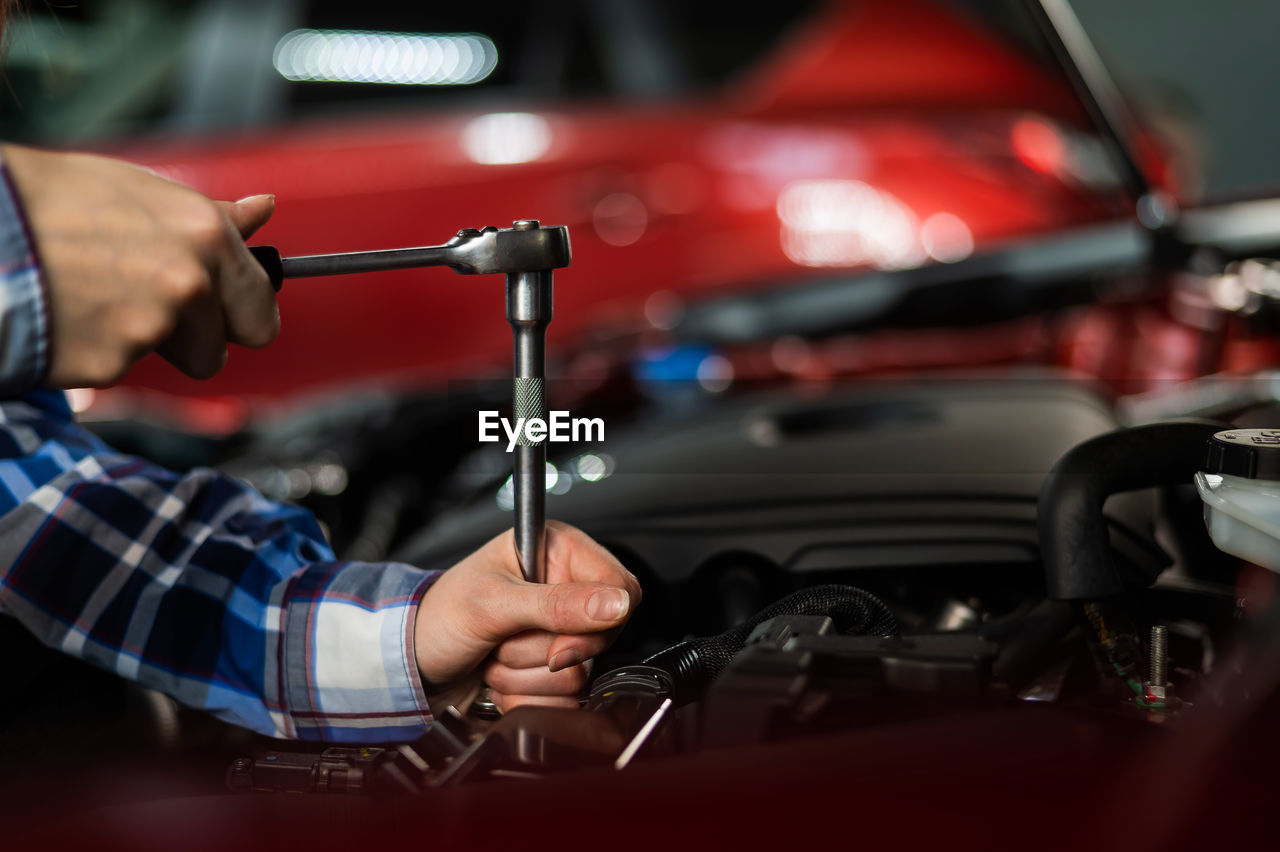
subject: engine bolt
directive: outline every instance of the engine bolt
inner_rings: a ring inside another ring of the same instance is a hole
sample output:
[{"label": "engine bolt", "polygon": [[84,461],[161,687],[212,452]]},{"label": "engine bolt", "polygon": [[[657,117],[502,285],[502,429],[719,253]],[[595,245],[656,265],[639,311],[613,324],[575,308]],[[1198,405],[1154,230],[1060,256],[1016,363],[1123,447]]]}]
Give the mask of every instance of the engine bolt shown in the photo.
[{"label": "engine bolt", "polygon": [[1150,640],[1149,681],[1158,685],[1163,685],[1168,681],[1167,674],[1167,628],[1161,624],[1151,627]]},{"label": "engine bolt", "polygon": [[1174,694],[1173,686],[1168,679],[1168,632],[1166,626],[1156,625],[1151,628],[1148,667],[1148,679],[1143,685],[1142,695],[1138,697],[1138,704],[1153,709],[1171,709],[1179,703]]}]

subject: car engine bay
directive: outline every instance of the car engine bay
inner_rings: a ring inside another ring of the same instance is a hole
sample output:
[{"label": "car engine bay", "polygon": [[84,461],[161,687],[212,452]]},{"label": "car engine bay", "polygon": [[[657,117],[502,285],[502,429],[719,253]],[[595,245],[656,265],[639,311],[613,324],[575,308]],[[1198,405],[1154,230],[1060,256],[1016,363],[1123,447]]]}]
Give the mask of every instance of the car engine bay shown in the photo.
[{"label": "car engine bay", "polygon": [[[384,814],[450,808],[479,794],[487,804],[449,823],[458,832],[494,807],[519,810],[561,796],[629,804],[662,798],[662,818],[618,843],[637,846],[662,824],[752,839],[764,828],[747,813],[727,822],[704,798],[729,808],[771,792],[769,807],[814,809],[812,819],[778,838],[842,837],[850,807],[904,819],[920,790],[945,796],[949,818],[988,831],[989,801],[1019,809],[1008,825],[1029,827],[1068,800],[1080,819],[1049,846],[1113,827],[1116,790],[1142,767],[1162,766],[1158,784],[1144,774],[1137,795],[1188,795],[1212,771],[1232,780],[1187,808],[1173,846],[1220,825],[1211,802],[1242,794],[1240,767],[1258,756],[1237,741],[1254,735],[1273,684],[1270,574],[1213,548],[1189,476],[1204,465],[1205,442],[1223,422],[1187,420],[1122,427],[1101,386],[1047,368],[1020,368],[766,387],[698,404],[681,382],[661,385],[663,402],[595,444],[552,459],[548,515],[582,528],[612,551],[640,580],[646,599],[608,654],[596,660],[591,693],[578,711],[523,707],[495,719],[458,712],[438,720],[420,741],[399,746],[330,746],[272,741],[220,723],[40,648],[27,648],[5,728],[11,761],[35,767],[17,800],[75,802],[78,785],[100,806],[105,776],[127,819],[155,823],[157,808],[174,808],[228,842],[251,843],[264,823],[326,843],[347,832],[353,807],[387,831],[399,823]],[[270,491],[272,475],[285,488],[310,470],[311,492],[293,497],[315,508],[347,550],[431,567],[448,566],[509,525],[510,487],[482,451],[429,481],[421,468],[391,472],[375,463],[397,435],[458,434],[484,387],[445,399],[369,403],[233,444],[224,468]],[[340,495],[325,493],[334,466],[350,479]],[[604,807],[585,820],[604,831],[616,814]],[[351,801],[332,813],[311,801]],[[364,514],[336,510],[359,500]],[[454,506],[436,514],[432,499]]]},{"label": "car engine bay", "polygon": [[[545,515],[584,530],[638,578],[645,599],[594,669],[579,709],[450,707],[413,743],[328,744],[277,741],[236,728],[41,646],[8,617],[0,618],[10,673],[0,681],[0,795],[27,826],[23,839],[51,848],[166,849],[342,848],[416,842],[527,846],[553,838],[625,849],[833,846],[1205,849],[1269,837],[1280,677],[1279,531],[1229,528],[1223,477],[1255,480],[1249,499],[1280,507],[1280,410],[1280,282],[1274,208],[1187,210],[1149,182],[1099,102],[1085,100],[1101,139],[1118,147],[1120,183],[1133,183],[1134,218],[1057,230],[936,263],[779,280],[684,301],[671,292],[646,321],[603,322],[548,353],[545,407],[601,420],[608,434],[547,450]],[[435,386],[352,391],[212,437],[151,420],[102,415],[85,425],[113,446],[179,471],[208,465],[315,514],[339,559],[447,568],[513,525],[512,454],[475,440],[477,411],[519,414],[505,366]],[[447,245],[498,234],[467,228]],[[515,220],[512,232],[548,230],[536,220]],[[1074,60],[1070,37],[1050,46]],[[1041,3],[1042,27],[1061,4]],[[548,277],[540,328],[551,315]],[[1070,78],[1088,89],[1088,66]]]}]

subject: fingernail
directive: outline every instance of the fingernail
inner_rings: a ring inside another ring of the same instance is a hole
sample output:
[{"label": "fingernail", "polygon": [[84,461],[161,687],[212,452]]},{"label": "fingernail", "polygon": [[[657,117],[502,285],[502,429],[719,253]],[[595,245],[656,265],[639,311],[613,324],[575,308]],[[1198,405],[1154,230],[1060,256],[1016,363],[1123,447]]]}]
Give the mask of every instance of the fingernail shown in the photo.
[{"label": "fingernail", "polygon": [[571,649],[560,652],[552,657],[548,665],[549,671],[554,672],[571,667],[578,664],[581,660],[580,653],[576,650]]},{"label": "fingernail", "polygon": [[255,194],[244,197],[235,202],[237,204],[244,203],[255,199],[268,198],[273,204],[275,200],[275,194],[264,193],[262,194]]},{"label": "fingernail", "polygon": [[626,614],[629,604],[629,599],[625,591],[615,588],[599,590],[590,597],[587,606],[587,613],[592,618],[600,621],[611,622],[617,620]]}]

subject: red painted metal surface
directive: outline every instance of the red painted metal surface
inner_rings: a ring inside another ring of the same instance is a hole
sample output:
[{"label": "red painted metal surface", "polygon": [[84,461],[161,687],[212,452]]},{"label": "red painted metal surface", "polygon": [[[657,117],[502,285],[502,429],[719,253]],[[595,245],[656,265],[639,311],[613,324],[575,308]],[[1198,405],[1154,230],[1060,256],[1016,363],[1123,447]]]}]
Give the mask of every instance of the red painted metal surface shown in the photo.
[{"label": "red painted metal surface", "polygon": [[[545,150],[521,163],[479,163],[474,135],[481,112],[331,119],[230,139],[136,144],[113,151],[222,199],[273,191],[278,198],[276,216],[254,241],[273,244],[289,255],[433,244],[447,240],[457,228],[533,218],[570,227],[575,261],[557,275],[551,345],[580,336],[611,317],[639,317],[646,298],[660,290],[690,296],[753,284],[796,281],[833,267],[927,261],[921,240],[925,222],[942,222],[951,257],[1013,237],[1043,232],[1116,213],[1115,194],[1090,190],[1072,176],[1066,157],[1075,118],[1068,93],[1029,61],[952,13],[919,0],[887,3],[835,3],[744,78],[711,97],[636,106],[605,104],[529,111],[525,123],[547,133]],[[445,269],[290,281],[280,296],[283,330],[277,343],[263,351],[235,350],[223,374],[208,382],[191,382],[153,355],[135,368],[122,388],[204,400],[239,399],[217,410],[234,414],[206,420],[209,407],[187,407],[187,419],[226,429],[256,407],[383,382],[436,383],[504,368],[511,348],[500,277],[461,277]],[[851,203],[881,204],[862,232],[831,235],[822,228],[846,228]],[[860,258],[856,244],[884,239],[883,251]],[[885,215],[902,227],[882,235]]]}]

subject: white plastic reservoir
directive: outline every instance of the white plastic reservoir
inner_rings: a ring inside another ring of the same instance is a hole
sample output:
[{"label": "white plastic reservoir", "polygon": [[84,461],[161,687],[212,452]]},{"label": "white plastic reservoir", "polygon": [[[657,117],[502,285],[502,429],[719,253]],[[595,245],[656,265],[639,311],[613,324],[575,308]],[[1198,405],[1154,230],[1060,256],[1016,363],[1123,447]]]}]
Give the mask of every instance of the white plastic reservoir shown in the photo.
[{"label": "white plastic reservoir", "polygon": [[1215,545],[1221,550],[1280,573],[1280,430],[1237,429],[1217,433],[1210,439],[1204,469],[1196,474],[1194,480],[1205,507],[1205,521]]}]

